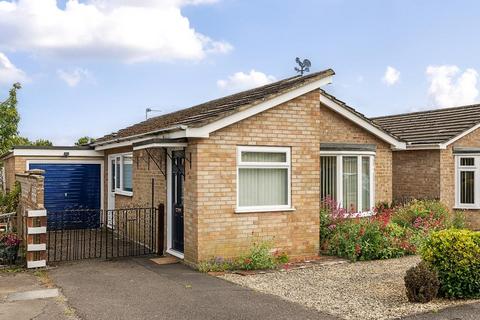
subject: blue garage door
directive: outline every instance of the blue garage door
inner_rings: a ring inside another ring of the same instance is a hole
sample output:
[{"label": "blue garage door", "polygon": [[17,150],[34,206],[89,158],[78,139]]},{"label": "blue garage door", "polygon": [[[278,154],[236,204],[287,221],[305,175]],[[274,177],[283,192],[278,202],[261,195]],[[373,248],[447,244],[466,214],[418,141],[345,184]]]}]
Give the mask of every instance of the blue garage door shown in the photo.
[{"label": "blue garage door", "polygon": [[[49,216],[48,223],[48,227],[52,229],[66,228],[68,229],[89,228],[97,228],[100,223],[101,187],[101,168],[100,164],[94,164],[70,163],[66,164],[36,163],[29,163],[29,169],[41,169],[45,171],[45,188],[44,193],[47,212],[56,213]],[[64,214],[56,214],[64,212]]]}]

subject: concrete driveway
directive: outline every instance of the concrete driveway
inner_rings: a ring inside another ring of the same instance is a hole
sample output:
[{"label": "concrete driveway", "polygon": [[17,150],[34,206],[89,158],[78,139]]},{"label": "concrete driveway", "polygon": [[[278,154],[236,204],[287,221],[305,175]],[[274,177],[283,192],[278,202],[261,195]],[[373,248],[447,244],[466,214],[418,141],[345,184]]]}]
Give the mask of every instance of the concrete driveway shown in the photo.
[{"label": "concrete driveway", "polygon": [[196,272],[180,264],[168,265],[157,265],[147,259],[128,259],[115,261],[87,261],[61,265],[60,267],[49,271],[49,276],[57,286],[61,288],[68,301],[69,306],[73,307],[80,318],[88,320],[113,319],[233,319],[339,319],[281,299],[277,297],[256,292],[214,277]]}]

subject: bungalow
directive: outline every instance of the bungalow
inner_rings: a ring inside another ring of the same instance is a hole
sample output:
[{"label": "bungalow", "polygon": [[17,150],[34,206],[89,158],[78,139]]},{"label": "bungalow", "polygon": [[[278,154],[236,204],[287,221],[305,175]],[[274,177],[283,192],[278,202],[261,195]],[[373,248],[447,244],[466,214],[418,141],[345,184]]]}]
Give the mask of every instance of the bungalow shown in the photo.
[{"label": "bungalow", "polygon": [[438,199],[452,209],[457,209],[465,211],[469,227],[480,230],[480,104],[442,109],[394,115],[371,119],[383,128],[406,142],[407,146],[405,150],[398,150],[393,153],[393,198],[398,201],[407,198],[425,198]]},{"label": "bungalow", "polygon": [[278,248],[293,256],[311,256],[319,253],[319,219],[320,199],[330,195],[341,205],[359,212],[369,212],[378,201],[391,201],[393,197],[392,180],[393,150],[405,149],[405,142],[376,123],[320,88],[332,82],[334,71],[330,69],[308,75],[292,77],[264,86],[208,102],[186,109],[152,118],[101,138],[91,145],[92,152],[103,154],[103,207],[109,209],[151,205],[166,204],[166,251],[192,264],[215,256],[232,257],[242,254],[257,240],[269,240]]}]

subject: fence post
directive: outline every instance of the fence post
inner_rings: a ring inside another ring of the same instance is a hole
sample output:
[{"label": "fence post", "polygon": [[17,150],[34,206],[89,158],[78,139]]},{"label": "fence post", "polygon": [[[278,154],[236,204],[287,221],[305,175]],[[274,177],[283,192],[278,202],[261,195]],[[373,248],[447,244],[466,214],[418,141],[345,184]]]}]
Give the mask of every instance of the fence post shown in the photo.
[{"label": "fence post", "polygon": [[158,207],[158,220],[157,237],[158,241],[157,242],[157,254],[163,256],[164,254],[164,235],[165,227],[164,223],[165,213],[165,208],[163,203],[160,203]]},{"label": "fence post", "polygon": [[27,268],[37,268],[46,266],[47,254],[47,211],[43,209],[44,210],[27,210],[26,221],[26,247],[27,251],[26,256],[27,264]]}]

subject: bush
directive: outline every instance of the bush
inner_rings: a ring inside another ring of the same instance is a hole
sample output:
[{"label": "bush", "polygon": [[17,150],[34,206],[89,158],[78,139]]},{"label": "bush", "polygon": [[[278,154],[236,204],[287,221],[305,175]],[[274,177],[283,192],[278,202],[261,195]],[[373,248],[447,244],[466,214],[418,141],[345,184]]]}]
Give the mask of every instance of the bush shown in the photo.
[{"label": "bush", "polygon": [[435,200],[413,200],[400,207],[397,208],[392,218],[392,222],[396,223],[401,226],[408,228],[421,229],[428,231],[433,230],[440,230],[452,226],[454,217],[448,208],[440,202]]},{"label": "bush", "polygon": [[239,259],[238,264],[239,268],[245,270],[252,270],[273,269],[277,264],[274,256],[271,252],[271,245],[265,241],[261,243],[254,243],[248,254],[244,256]]},{"label": "bush", "polygon": [[198,270],[201,272],[223,272],[229,270],[235,269],[235,264],[234,262],[230,260],[226,260],[220,257],[217,257],[210,260],[200,262],[198,266]]},{"label": "bush", "polygon": [[377,204],[374,217],[361,218],[338,207],[336,203],[330,199],[325,199],[320,214],[320,249],[325,253],[346,258],[352,261],[394,258],[416,253],[417,249],[421,246],[427,235],[433,230],[440,230],[455,225],[461,225],[462,215],[454,216],[441,202],[428,200],[423,201],[413,200],[402,206],[396,207],[392,204],[384,203]]},{"label": "bush", "polygon": [[20,192],[21,192],[19,183],[17,182],[14,187],[9,193],[3,194],[0,193],[0,213],[4,212],[5,213],[15,212],[17,208],[19,200]]},{"label": "bush", "polygon": [[0,263],[9,264],[14,264],[17,258],[18,254],[19,246],[21,241],[17,234],[13,233],[5,233],[0,235]]},{"label": "bush", "polygon": [[213,258],[213,259],[200,262],[197,269],[201,272],[220,272],[237,269],[244,270],[257,270],[274,269],[280,264],[286,264],[289,260],[288,255],[284,252],[277,251],[272,254],[271,244],[267,242],[263,242],[259,243],[254,243],[248,253],[237,259],[226,260],[220,257]]},{"label": "bush", "polygon": [[404,278],[406,290],[407,297],[410,302],[415,302],[426,303],[431,301],[437,296],[439,289],[440,283],[438,279],[438,275],[436,271],[430,269],[426,263],[422,261],[418,265],[408,269]]},{"label": "bush", "polygon": [[457,298],[480,297],[480,232],[466,230],[450,229],[431,233],[422,247],[421,252],[422,259],[430,265],[437,271],[441,285],[440,290],[440,294],[449,298]]}]

